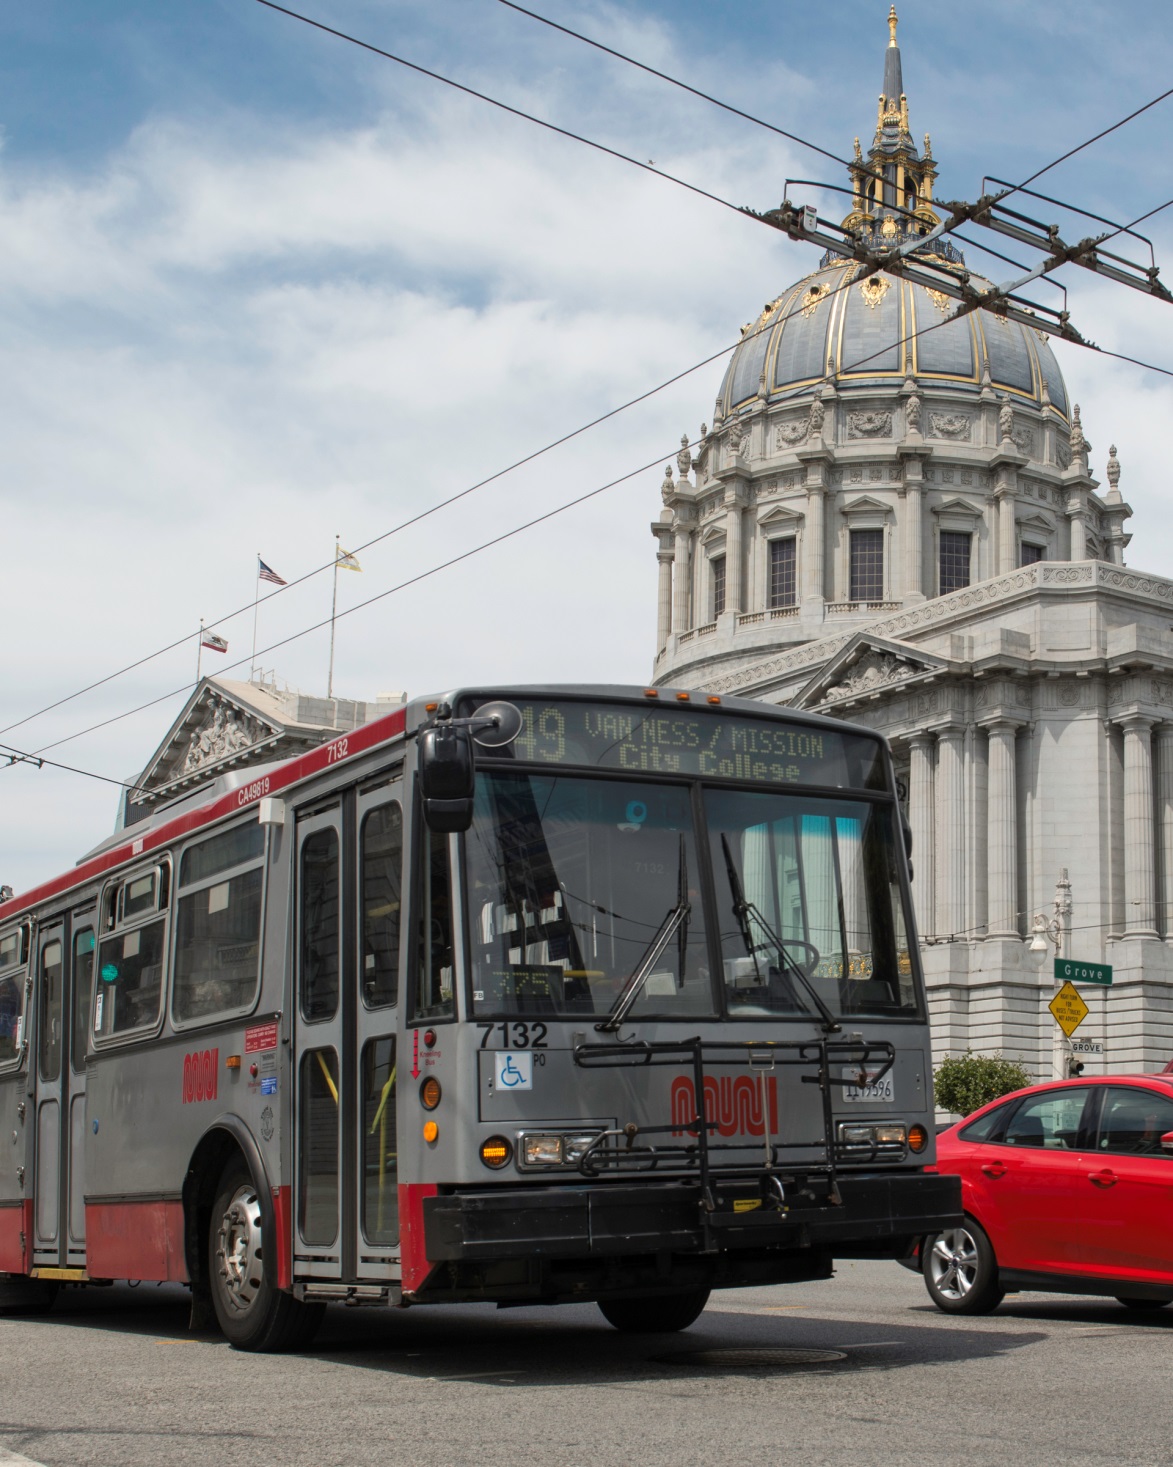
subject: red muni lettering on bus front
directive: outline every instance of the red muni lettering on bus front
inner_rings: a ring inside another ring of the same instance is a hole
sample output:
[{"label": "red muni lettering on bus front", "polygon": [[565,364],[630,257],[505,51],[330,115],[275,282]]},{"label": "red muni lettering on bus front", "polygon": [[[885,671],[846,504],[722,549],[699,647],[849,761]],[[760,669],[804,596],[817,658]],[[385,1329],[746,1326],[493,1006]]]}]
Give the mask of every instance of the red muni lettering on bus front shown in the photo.
[{"label": "red muni lettering on bus front", "polygon": [[183,1069],[182,1103],[186,1104],[216,1099],[218,1094],[218,1048],[185,1053]]},{"label": "red muni lettering on bus front", "polygon": [[[717,1133],[724,1138],[738,1134],[759,1137],[764,1134],[761,1081],[758,1076],[744,1074],[736,1076],[704,1076],[704,1096],[707,1122],[716,1124]],[[695,1088],[691,1077],[679,1076],[672,1083],[670,1094],[673,1135],[695,1134],[697,1115]],[[778,1127],[777,1079],[769,1075],[766,1080],[769,1134],[776,1134]]]}]

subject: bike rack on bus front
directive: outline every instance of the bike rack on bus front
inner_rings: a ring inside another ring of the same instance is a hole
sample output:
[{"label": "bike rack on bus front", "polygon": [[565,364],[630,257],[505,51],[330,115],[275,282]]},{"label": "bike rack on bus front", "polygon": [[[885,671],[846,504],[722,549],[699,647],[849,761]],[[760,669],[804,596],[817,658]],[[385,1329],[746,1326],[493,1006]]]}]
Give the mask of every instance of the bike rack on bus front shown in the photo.
[{"label": "bike rack on bus front", "polygon": [[[822,1164],[796,1166],[795,1172],[825,1176],[829,1204],[840,1205],[831,1085],[876,1083],[891,1070],[896,1055],[892,1043],[821,1039],[786,1041],[707,1041],[698,1036],[686,1040],[576,1045],[572,1055],[579,1068],[630,1068],[691,1065],[696,1113],[692,1120],[656,1126],[638,1126],[632,1121],[621,1128],[600,1133],[580,1159],[579,1168],[586,1177],[597,1177],[605,1170],[652,1171],[664,1164],[698,1170],[706,1234],[719,1209],[713,1179],[734,1179],[757,1175],[759,1195],[781,1213],[788,1210],[785,1187],[788,1180],[779,1168],[781,1151],[822,1151]],[[708,1117],[705,1084],[705,1059],[718,1063],[723,1055],[727,1064],[742,1056],[761,1079],[764,1163],[759,1171],[748,1160],[714,1165],[713,1154],[754,1151],[758,1143],[713,1143],[711,1134],[720,1124]],[[766,1092],[767,1072],[780,1066],[812,1069],[814,1073],[800,1075],[800,1083],[819,1085],[823,1124],[822,1139],[785,1142],[771,1140]],[[637,1138],[666,1135],[682,1131],[697,1138],[690,1144],[636,1145]],[[832,1078],[831,1064],[858,1066],[858,1077]]]}]

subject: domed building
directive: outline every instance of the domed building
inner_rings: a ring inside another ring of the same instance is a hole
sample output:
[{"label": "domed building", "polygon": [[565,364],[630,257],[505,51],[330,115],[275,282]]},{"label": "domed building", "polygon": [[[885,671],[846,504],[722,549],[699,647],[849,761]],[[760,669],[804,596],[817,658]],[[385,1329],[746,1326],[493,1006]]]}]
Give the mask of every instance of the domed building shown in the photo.
[{"label": "domed building", "polygon": [[[1091,446],[1044,332],[981,310],[957,317],[951,296],[829,256],[744,326],[695,457],[687,437],[662,486],[663,514],[652,526],[659,566],[656,684],[746,695],[866,722],[889,736],[906,786],[914,840],[914,894],[939,1052],[1002,1051],[1044,1077],[1080,1061],[1090,1069],[1163,1065],[1173,1054],[1173,582],[1123,569],[1128,517],[1115,447],[1108,454],[1105,492],[1091,471]],[[846,227],[873,241],[901,242],[926,235],[940,222],[932,201],[937,169],[928,135],[919,149],[911,134],[893,7],[876,130],[866,159],[856,139]],[[1061,932],[1062,956],[1113,966],[1113,986],[1082,989],[1091,1012],[1070,1048],[1045,1009],[1054,991],[1052,940]],[[919,247],[938,266],[984,285],[944,236]]]}]

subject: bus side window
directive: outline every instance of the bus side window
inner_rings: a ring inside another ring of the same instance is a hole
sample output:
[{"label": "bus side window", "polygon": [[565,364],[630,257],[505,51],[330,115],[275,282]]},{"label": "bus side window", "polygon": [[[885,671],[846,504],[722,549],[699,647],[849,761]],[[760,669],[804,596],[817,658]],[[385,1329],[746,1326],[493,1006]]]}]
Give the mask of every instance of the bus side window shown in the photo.
[{"label": "bus side window", "polygon": [[[149,874],[129,877],[118,889],[106,892],[103,926],[114,930],[103,936],[98,946],[98,971],[92,1014],[92,1031],[98,1042],[154,1027],[160,1017],[166,949],[166,912],[169,868],[166,861]],[[143,913],[158,912],[157,916],[142,920]]]},{"label": "bus side window", "polygon": [[23,1006],[25,986],[25,971],[23,966],[27,956],[27,928],[22,926],[0,936],[0,990],[0,1065],[19,1059],[23,1032]]},{"label": "bus side window", "polygon": [[403,839],[402,811],[399,804],[393,802],[368,811],[363,821],[361,839],[362,961],[361,990],[367,1007],[394,1005],[398,995]]},{"label": "bus side window", "polygon": [[73,943],[74,954],[73,969],[73,1001],[71,1055],[71,1066],[76,1073],[84,1073],[88,1035],[95,946],[95,936],[92,928],[87,927],[75,933]]},{"label": "bus side window", "polygon": [[181,861],[178,888],[172,1005],[174,1018],[181,1023],[251,1009],[258,986],[263,876],[264,833],[255,820],[211,838],[186,850]]},{"label": "bus side window", "polygon": [[414,1013],[416,1018],[445,1018],[454,1015],[454,952],[451,885],[448,839],[445,834],[426,829],[425,834],[427,856],[424,863],[422,900],[420,910],[417,949],[417,971]]}]

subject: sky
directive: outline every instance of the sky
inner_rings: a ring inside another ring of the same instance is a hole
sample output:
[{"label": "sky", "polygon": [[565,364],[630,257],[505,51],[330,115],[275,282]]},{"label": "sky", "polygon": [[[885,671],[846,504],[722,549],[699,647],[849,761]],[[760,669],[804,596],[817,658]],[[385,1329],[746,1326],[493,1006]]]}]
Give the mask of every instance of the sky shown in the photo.
[{"label": "sky", "polygon": [[[115,781],[139,772],[194,686],[200,617],[230,641],[226,659],[207,652],[204,669],[248,676],[257,552],[287,581],[330,564],[335,534],[352,550],[736,342],[740,325],[817,263],[814,251],[699,195],[508,114],[250,0],[44,0],[0,9],[0,626],[0,741]],[[363,573],[338,578],[342,613],[578,496],[623,479],[585,504],[348,615],[338,623],[335,690],[348,698],[497,681],[643,681],[655,647],[655,519],[663,465],[712,412],[721,360],[359,555]],[[978,0],[964,7],[900,0],[900,40],[914,135],[931,132],[942,198],[975,198],[986,175],[1017,181],[1164,90],[1173,71],[1173,27],[1165,4]],[[737,205],[776,206],[792,177],[841,184],[838,165],[489,0],[299,0],[302,13],[693,183]],[[535,9],[839,155],[871,137],[887,39],[885,2],[535,0]],[[1164,449],[1173,403],[1171,379],[1060,343],[1056,348],[1100,474],[1114,441],[1135,515],[1129,564],[1164,573],[1173,561]],[[20,890],[66,867],[112,830],[118,789],[104,780],[20,763],[0,770],[0,880]],[[1173,98],[1048,173],[1040,190],[1122,223],[1166,201]],[[1173,309],[1068,265],[1059,274],[1075,326],[1101,346],[1173,368]],[[282,642],[330,615],[328,572],[260,605],[258,665],[307,692],[325,691],[328,630]],[[1173,208],[1148,229],[1173,280]],[[182,637],[185,644],[78,698],[69,695]],[[789,196],[841,214],[837,195],[794,183]],[[1001,280],[1012,270],[969,250],[969,263]]]}]

